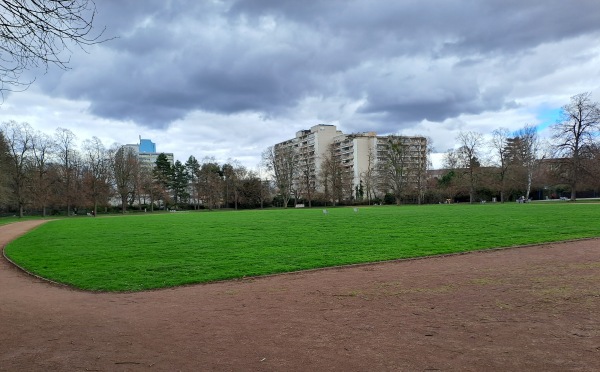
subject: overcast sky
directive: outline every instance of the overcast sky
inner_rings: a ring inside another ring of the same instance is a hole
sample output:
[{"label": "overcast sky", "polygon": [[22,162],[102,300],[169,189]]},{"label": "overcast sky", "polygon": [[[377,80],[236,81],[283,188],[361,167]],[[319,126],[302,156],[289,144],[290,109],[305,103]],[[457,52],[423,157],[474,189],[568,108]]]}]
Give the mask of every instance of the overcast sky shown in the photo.
[{"label": "overcast sky", "polygon": [[435,166],[442,153],[455,146],[459,131],[477,131],[487,135],[501,126],[515,131],[527,124],[538,125],[543,136],[548,134],[547,126],[556,120],[558,111],[575,94],[592,91],[595,102],[600,99],[600,1],[596,0],[388,0],[246,0],[167,1],[97,0],[96,28],[106,27],[105,36],[117,38],[81,51],[74,47],[67,72],[51,66],[48,71],[30,71],[37,78],[27,91],[7,94],[0,108],[0,120],[24,121],[51,135],[59,127],[71,129],[81,142],[96,135],[105,145],[135,143],[140,136],[154,140],[159,152],[173,152],[183,163],[191,154],[200,160],[209,155],[224,163],[230,157],[253,169],[259,163],[261,152],[269,146],[295,136],[296,131],[321,123],[333,124],[346,133],[374,131],[380,134],[424,135],[432,139]]}]

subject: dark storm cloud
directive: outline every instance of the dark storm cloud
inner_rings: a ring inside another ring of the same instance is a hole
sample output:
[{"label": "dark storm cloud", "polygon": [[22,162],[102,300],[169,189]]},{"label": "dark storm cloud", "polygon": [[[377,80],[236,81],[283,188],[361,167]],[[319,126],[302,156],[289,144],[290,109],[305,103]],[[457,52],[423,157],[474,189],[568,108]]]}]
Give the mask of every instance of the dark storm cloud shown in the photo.
[{"label": "dark storm cloud", "polygon": [[164,12],[155,10],[145,13],[146,7],[128,10],[132,17],[112,19],[110,23],[119,34],[119,38],[105,43],[86,59],[85,67],[79,66],[62,80],[57,87],[53,82],[47,87],[73,98],[83,97],[90,100],[92,110],[95,114],[116,119],[130,119],[144,125],[161,127],[195,109],[224,113],[256,111],[272,116],[287,110],[305,95],[321,89],[312,72],[316,63],[326,68],[330,61],[320,61],[316,51],[311,51],[313,41],[300,37],[292,39],[286,30],[255,29],[253,24],[240,17],[226,18],[223,12],[213,12],[210,17],[200,9],[182,7],[177,14],[172,7]]},{"label": "dark storm cloud", "polygon": [[[196,110],[226,114],[252,112],[271,117],[289,115],[307,97],[338,97],[365,101],[357,112],[390,123],[413,123],[425,119],[439,122],[459,115],[499,109],[509,104],[507,94],[513,84],[509,81],[491,82],[485,77],[504,74],[502,63],[489,64],[490,60],[518,62],[520,56],[540,45],[592,33],[598,34],[600,26],[600,4],[595,0],[571,2],[559,1],[354,1],[330,0],[301,2],[297,1],[156,1],[116,1],[98,2],[98,24],[107,24],[106,35],[120,37],[102,44],[88,55],[78,54],[74,60],[73,70],[42,83],[45,89],[72,98],[85,98],[91,102],[90,110],[98,116],[127,120],[151,127],[164,127]],[[499,68],[496,74],[489,72],[490,67]],[[392,129],[381,123],[381,129]]]},{"label": "dark storm cloud", "polygon": [[[312,27],[327,29],[333,34],[347,33],[365,36],[364,41],[372,47],[376,47],[377,36],[392,35],[399,39],[412,40],[414,46],[420,45],[427,49],[439,42],[451,49],[478,53],[496,50],[512,51],[591,32],[597,32],[600,18],[600,6],[596,0],[584,0],[573,2],[566,2],[562,0],[525,1],[519,0],[497,0],[475,1],[453,0],[374,1],[367,0],[339,1],[319,0],[306,3],[290,0],[286,1],[268,0],[243,0],[235,2],[231,12],[253,16],[274,15]],[[393,54],[399,53],[394,49]]]}]

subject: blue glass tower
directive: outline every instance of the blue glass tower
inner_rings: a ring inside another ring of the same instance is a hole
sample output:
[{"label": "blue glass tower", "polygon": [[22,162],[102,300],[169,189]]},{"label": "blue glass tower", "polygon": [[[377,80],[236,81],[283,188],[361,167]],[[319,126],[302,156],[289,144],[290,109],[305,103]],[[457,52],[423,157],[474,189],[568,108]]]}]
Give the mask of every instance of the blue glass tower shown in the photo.
[{"label": "blue glass tower", "polygon": [[142,139],[140,138],[139,152],[142,153],[156,153],[156,144],[151,141],[150,139]]}]

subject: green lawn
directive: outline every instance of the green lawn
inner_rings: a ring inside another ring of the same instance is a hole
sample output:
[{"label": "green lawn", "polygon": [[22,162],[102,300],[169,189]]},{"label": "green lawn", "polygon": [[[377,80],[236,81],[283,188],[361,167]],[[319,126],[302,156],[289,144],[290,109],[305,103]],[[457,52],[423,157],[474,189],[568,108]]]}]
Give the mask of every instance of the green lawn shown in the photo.
[{"label": "green lawn", "polygon": [[398,207],[361,207],[356,214],[352,208],[332,208],[326,216],[321,209],[302,209],[226,212],[196,212],[99,218],[65,219],[47,223],[7,246],[6,253],[16,263],[41,276],[88,290],[126,291],[149,289],[338,265],[431,255],[498,247],[600,236],[600,205],[561,203],[511,204],[402,206]]}]

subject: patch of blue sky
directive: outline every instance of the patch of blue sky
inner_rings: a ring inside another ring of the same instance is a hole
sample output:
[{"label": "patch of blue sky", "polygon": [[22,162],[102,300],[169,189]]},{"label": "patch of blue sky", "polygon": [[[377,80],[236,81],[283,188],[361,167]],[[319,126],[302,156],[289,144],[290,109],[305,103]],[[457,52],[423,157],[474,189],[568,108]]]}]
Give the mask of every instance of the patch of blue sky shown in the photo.
[{"label": "patch of blue sky", "polygon": [[536,117],[539,122],[537,125],[538,132],[539,131],[543,130],[556,123],[560,118],[561,112],[561,108],[557,108],[541,107],[537,113]]}]

